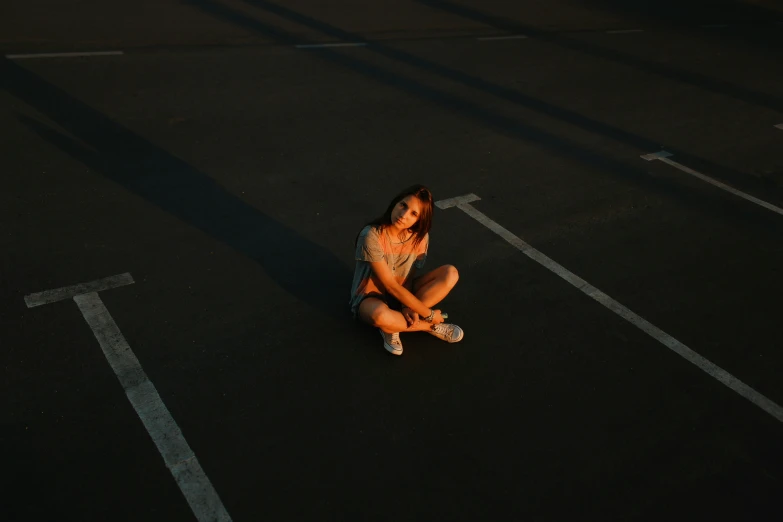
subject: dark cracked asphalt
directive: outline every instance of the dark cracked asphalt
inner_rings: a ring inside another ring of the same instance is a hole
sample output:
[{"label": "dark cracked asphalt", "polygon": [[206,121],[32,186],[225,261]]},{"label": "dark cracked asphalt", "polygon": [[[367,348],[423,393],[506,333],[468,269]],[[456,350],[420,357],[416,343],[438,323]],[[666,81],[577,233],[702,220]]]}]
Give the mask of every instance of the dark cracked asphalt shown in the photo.
[{"label": "dark cracked asphalt", "polygon": [[[780,2],[407,0],[402,2],[221,0],[146,1],[124,4],[38,0],[5,7],[0,20],[0,52],[0,92],[3,189],[0,193],[0,330],[4,520],[172,521],[197,519],[73,300],[27,309],[25,295],[128,273],[136,282],[99,294],[233,520],[446,520],[718,520],[779,521],[783,484],[783,419],[740,394],[536,262],[460,209],[436,210],[428,265],[455,264],[461,281],[441,306],[466,332],[463,342],[450,346],[424,334],[403,335],[404,357],[386,354],[375,331],[352,320],[347,310],[355,233],[405,185],[425,182],[439,200],[473,193],[482,199],[471,204],[492,220],[779,407],[783,403],[781,299],[783,292],[783,215],[643,155],[666,149],[677,163],[778,209],[783,206],[783,117],[783,7]],[[42,58],[20,54],[120,51],[124,54]],[[363,46],[301,49],[295,46],[352,42]]]}]

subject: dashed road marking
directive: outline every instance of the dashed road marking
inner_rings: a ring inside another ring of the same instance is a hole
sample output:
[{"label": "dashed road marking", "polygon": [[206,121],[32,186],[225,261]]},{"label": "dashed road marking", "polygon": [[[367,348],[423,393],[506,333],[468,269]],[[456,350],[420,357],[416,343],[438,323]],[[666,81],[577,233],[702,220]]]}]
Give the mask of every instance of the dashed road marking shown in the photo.
[{"label": "dashed road marking", "polygon": [[441,209],[456,207],[498,235],[531,259],[560,277],[582,292],[638,328],[706,373],[765,411],[779,421],[783,423],[783,408],[677,340],[571,272],[531,246],[472,206],[471,202],[481,200],[474,193],[463,196],[439,201],[434,204]]},{"label": "dashed road marking", "polygon": [[51,53],[40,53],[18,54],[6,54],[5,57],[9,59],[25,59],[48,58],[73,57],[84,57],[105,56],[124,55],[123,51],[99,51],[97,52],[73,52]]},{"label": "dashed road marking", "polygon": [[323,48],[346,47],[358,47],[365,46],[368,44],[365,42],[341,42],[337,43],[311,44],[304,44],[296,45],[295,47],[300,49]]},{"label": "dashed road marking", "polygon": [[660,152],[643,155],[640,158],[650,161],[659,160],[708,183],[719,188],[776,213],[783,215],[783,209],[767,202],[745,193],[703,174],[668,158],[674,155],[666,151],[660,151]]},{"label": "dashed road marking", "polygon": [[506,35],[504,36],[480,37],[475,38],[479,41],[492,41],[507,40],[526,39],[529,37],[525,35]]},{"label": "dashed road marking", "polygon": [[70,298],[74,300],[94,334],[107,360],[114,371],[128,398],[152,439],[197,519],[201,522],[213,521],[230,522],[230,517],[188,443],[131,349],[108,310],[100,298],[97,292],[135,283],[129,273],[90,282],[29,295],[24,298],[29,308]]}]

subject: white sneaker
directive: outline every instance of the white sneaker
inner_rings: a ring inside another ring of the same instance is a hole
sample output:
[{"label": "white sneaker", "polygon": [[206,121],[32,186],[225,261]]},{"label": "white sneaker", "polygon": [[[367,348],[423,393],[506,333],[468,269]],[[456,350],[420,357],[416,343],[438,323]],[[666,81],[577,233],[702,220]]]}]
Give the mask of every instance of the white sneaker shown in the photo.
[{"label": "white sneaker", "polygon": [[403,351],[403,347],[398,333],[394,333],[390,334],[378,329],[384,341],[384,346],[387,351],[395,355],[402,355]]},{"label": "white sneaker", "polygon": [[451,343],[455,343],[461,341],[464,335],[463,330],[455,324],[443,323],[432,326],[428,332],[442,340]]}]

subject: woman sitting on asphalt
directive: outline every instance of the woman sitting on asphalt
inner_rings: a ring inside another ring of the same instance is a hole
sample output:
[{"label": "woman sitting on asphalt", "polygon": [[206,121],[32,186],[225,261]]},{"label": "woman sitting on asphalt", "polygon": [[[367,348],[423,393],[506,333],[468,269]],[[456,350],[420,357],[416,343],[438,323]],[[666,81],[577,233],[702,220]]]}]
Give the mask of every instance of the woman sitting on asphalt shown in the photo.
[{"label": "woman sitting on asphalt", "polygon": [[395,355],[402,355],[403,349],[399,334],[403,332],[425,331],[445,341],[452,343],[460,341],[464,335],[461,327],[443,322],[447,317],[441,310],[432,308],[446,297],[458,280],[458,271],[453,265],[445,265],[418,276],[415,273],[423,268],[428,251],[433,209],[432,193],[424,185],[414,185],[394,197],[385,213],[364,227],[356,238],[355,269],[351,294],[350,306],[354,316],[379,329],[386,350]]}]

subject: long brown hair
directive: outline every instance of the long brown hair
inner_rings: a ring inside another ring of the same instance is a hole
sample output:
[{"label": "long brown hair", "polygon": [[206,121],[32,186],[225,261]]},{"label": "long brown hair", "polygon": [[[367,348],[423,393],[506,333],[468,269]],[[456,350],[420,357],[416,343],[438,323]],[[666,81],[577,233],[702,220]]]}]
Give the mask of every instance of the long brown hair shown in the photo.
[{"label": "long brown hair", "polygon": [[433,197],[431,192],[425,185],[417,184],[403,190],[392,199],[384,213],[375,219],[365,225],[381,228],[391,225],[391,214],[396,205],[403,199],[409,196],[415,196],[421,203],[421,211],[415,224],[409,229],[413,234],[413,246],[416,247],[426,236],[429,232],[432,225],[433,203]]}]

